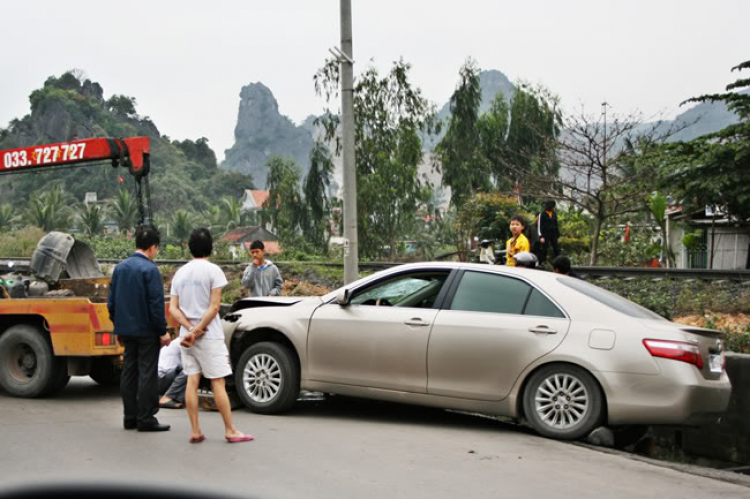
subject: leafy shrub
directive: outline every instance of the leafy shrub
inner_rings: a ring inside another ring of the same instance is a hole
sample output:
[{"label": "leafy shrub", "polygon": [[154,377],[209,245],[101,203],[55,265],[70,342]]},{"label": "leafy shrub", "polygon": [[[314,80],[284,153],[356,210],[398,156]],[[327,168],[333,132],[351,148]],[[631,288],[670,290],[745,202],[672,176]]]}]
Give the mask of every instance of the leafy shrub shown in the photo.
[{"label": "leafy shrub", "polygon": [[101,259],[124,259],[130,256],[135,250],[135,243],[134,239],[123,236],[112,237],[104,236],[95,236],[88,238],[85,237],[77,238],[89,245],[92,249],[97,257]]},{"label": "leafy shrub", "polygon": [[45,234],[43,230],[36,227],[30,226],[14,232],[0,234],[0,256],[5,257],[22,257],[27,258],[31,256],[39,241]]}]

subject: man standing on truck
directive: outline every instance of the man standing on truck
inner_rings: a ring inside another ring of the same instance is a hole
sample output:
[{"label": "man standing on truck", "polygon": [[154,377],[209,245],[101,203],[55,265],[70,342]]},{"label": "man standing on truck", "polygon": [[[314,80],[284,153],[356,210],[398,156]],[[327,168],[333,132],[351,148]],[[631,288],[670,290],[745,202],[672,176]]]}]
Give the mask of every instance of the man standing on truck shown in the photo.
[{"label": "man standing on truck", "polygon": [[153,260],[158,252],[160,237],[157,230],[150,226],[140,226],[135,233],[136,252],[115,267],[111,282],[108,304],[110,318],[114,325],[114,333],[124,346],[124,366],[121,378],[121,391],[124,407],[124,428],[147,432],[169,430],[171,426],[159,423],[155,416],[158,411],[158,361],[160,347],[169,345],[171,340],[167,330],[163,284],[161,276]]}]

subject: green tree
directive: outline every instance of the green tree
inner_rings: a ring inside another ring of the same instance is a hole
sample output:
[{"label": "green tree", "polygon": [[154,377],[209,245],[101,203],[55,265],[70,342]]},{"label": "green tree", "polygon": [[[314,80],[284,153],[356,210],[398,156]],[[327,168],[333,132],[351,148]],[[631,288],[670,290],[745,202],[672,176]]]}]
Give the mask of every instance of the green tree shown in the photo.
[{"label": "green tree", "polygon": [[14,224],[18,221],[19,217],[13,205],[7,203],[0,206],[0,232],[5,232],[13,228]]},{"label": "green tree", "polygon": [[[436,120],[435,106],[427,101],[409,79],[410,65],[402,60],[395,62],[386,76],[381,77],[375,67],[369,67],[357,78],[354,92],[355,126],[355,166],[357,175],[358,242],[361,255],[379,257],[383,247],[388,247],[391,255],[396,251],[398,240],[410,230],[417,209],[427,201],[428,193],[419,175],[418,169],[423,157],[421,137],[423,132],[431,133],[435,130]],[[339,82],[337,61],[329,61],[315,76],[316,91],[328,99],[338,94]],[[336,138],[339,117],[329,111],[318,121],[324,125],[327,141]]]},{"label": "green tree", "polygon": [[269,197],[264,206],[270,217],[271,223],[282,245],[286,247],[299,244],[298,231],[302,217],[302,211],[303,207],[300,201],[300,174],[293,159],[271,157],[268,162],[269,172],[267,178],[267,184],[269,192]]},{"label": "green tree", "polygon": [[556,177],[559,169],[556,153],[556,139],[559,135],[558,117],[556,113],[557,98],[552,96],[550,92],[542,87],[532,88],[527,85],[520,85],[513,97],[510,108],[510,122],[506,144],[506,167],[515,177],[515,181],[523,193],[524,177],[529,174],[550,178]]},{"label": "green tree", "polygon": [[138,209],[135,201],[127,190],[121,189],[115,199],[110,204],[112,216],[117,223],[120,231],[125,232],[134,228],[138,218]]},{"label": "green tree", "polygon": [[224,221],[224,214],[220,205],[214,205],[202,211],[200,215],[200,222],[215,234],[217,230],[222,233],[226,231],[226,224]]},{"label": "green tree", "polygon": [[316,142],[310,154],[310,169],[305,180],[303,189],[305,197],[305,203],[307,209],[304,226],[304,232],[307,240],[311,242],[314,248],[325,252],[327,248],[326,233],[327,225],[326,214],[330,209],[330,204],[326,192],[329,186],[334,167],[329,150],[322,142]]},{"label": "green tree", "polygon": [[172,217],[171,221],[172,237],[178,242],[180,246],[184,246],[188,240],[193,229],[195,227],[193,214],[185,210],[177,210]]},{"label": "green tree", "polygon": [[103,230],[103,211],[97,204],[82,204],[76,207],[76,226],[88,237],[92,237],[100,234]]},{"label": "green tree", "polygon": [[221,212],[221,220],[224,230],[228,231],[246,224],[247,219],[246,215],[242,210],[242,205],[236,197],[230,196],[222,196],[220,205],[219,205]]},{"label": "green tree", "polygon": [[[651,156],[660,164],[663,175],[662,188],[673,194],[689,209],[699,209],[709,205],[721,207],[733,217],[744,223],[750,220],[750,129],[750,93],[737,91],[750,88],[750,78],[744,78],[728,85],[725,93],[704,95],[687,100],[682,103],[723,102],[739,117],[739,122],[728,126],[717,132],[705,135],[688,142],[679,142],[663,145]],[[737,71],[750,69],[750,60],[731,69]]]},{"label": "green tree", "polygon": [[477,124],[479,140],[482,153],[488,164],[491,177],[496,188],[502,192],[509,192],[512,187],[512,173],[508,167],[506,140],[508,135],[510,112],[508,104],[502,92],[498,92],[493,99],[489,110],[481,115]]},{"label": "green tree", "polygon": [[[591,115],[582,110],[577,114],[566,115],[563,119],[563,130],[555,140],[553,152],[565,174],[555,177],[541,168],[515,169],[521,177],[525,190],[533,196],[562,200],[590,214],[593,220],[593,231],[590,248],[589,265],[596,266],[599,258],[599,243],[601,234],[611,220],[638,213],[643,213],[647,208],[644,202],[650,193],[655,190],[657,177],[653,166],[637,160],[643,152],[652,148],[654,144],[662,143],[687,125],[681,124],[671,126],[645,125],[642,114],[637,112],[626,115],[613,114],[607,120],[601,115]],[[533,160],[535,156],[532,151],[527,158]]]},{"label": "green tree", "polygon": [[26,220],[30,224],[40,228],[46,232],[58,230],[64,231],[69,229],[71,222],[70,211],[68,207],[69,203],[69,196],[64,193],[60,187],[56,185],[49,191],[39,194],[32,195],[26,210]]},{"label": "green tree", "polygon": [[459,207],[475,192],[489,187],[489,166],[480,148],[480,137],[478,128],[479,110],[481,99],[479,69],[474,61],[469,59],[460,70],[458,85],[450,98],[450,107],[451,115],[446,134],[435,148],[436,157],[442,169],[443,184],[451,187],[451,202]]}]

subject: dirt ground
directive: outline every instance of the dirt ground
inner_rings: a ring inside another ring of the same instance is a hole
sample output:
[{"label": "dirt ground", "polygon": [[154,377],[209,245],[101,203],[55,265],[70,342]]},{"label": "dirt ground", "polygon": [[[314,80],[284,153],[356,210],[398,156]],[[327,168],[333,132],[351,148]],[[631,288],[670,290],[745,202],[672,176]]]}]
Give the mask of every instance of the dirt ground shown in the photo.
[{"label": "dirt ground", "polygon": [[709,313],[704,316],[695,314],[676,317],[673,321],[683,324],[699,327],[706,327],[709,320],[714,324],[709,324],[710,327],[721,330],[737,332],[745,331],[750,325],[750,314],[746,314],[740,313],[736,314],[718,313]]}]

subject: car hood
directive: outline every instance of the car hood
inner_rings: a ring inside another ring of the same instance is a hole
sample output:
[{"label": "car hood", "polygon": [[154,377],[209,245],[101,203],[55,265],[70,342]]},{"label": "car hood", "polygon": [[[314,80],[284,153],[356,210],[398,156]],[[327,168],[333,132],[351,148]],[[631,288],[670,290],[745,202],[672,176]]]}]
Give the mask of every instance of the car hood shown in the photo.
[{"label": "car hood", "polygon": [[250,297],[239,300],[233,304],[229,311],[229,313],[251,308],[266,307],[287,307],[302,302],[320,301],[320,297],[302,297],[276,296],[274,297]]}]

